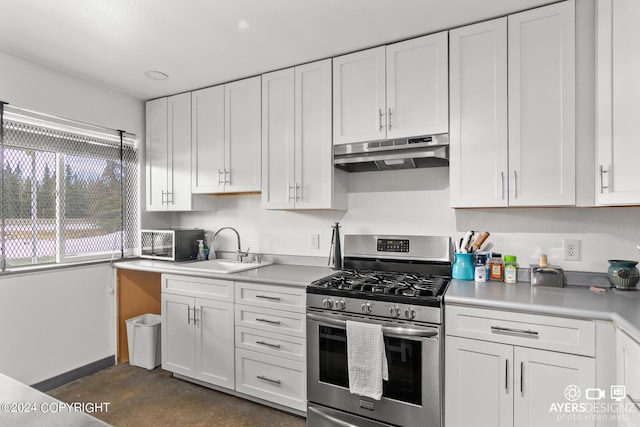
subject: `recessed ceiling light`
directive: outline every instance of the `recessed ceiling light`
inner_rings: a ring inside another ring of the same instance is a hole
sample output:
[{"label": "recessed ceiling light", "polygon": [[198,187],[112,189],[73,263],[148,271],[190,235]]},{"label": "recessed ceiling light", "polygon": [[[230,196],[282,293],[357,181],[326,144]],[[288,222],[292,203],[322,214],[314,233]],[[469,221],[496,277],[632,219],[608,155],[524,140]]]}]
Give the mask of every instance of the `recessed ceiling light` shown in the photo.
[{"label": "recessed ceiling light", "polygon": [[240,19],[237,24],[239,32],[240,31],[244,31],[248,30],[250,26],[249,22],[243,19]]},{"label": "recessed ceiling light", "polygon": [[158,71],[147,71],[143,74],[149,78],[155,80],[165,80],[169,79],[169,76],[165,73]]}]

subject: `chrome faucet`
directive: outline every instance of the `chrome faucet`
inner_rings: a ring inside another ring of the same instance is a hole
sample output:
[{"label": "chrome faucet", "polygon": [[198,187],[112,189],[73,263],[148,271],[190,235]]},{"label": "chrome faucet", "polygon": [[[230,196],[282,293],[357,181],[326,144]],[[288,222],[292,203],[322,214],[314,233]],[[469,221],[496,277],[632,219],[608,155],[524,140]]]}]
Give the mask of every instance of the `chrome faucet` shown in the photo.
[{"label": "chrome faucet", "polygon": [[233,231],[236,235],[237,237],[237,254],[236,252],[238,262],[242,262],[244,257],[248,256],[248,248],[246,252],[241,251],[241,245],[240,236],[238,232],[235,228],[231,227],[223,227],[218,230],[213,236],[213,240],[215,240],[217,236],[222,230],[229,229]]}]

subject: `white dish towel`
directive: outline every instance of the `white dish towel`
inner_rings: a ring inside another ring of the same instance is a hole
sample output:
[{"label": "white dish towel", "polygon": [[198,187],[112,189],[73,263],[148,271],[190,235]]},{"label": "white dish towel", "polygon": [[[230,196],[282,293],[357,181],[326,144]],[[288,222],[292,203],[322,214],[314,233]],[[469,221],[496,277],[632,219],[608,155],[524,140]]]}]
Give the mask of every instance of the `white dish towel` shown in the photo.
[{"label": "white dish towel", "polygon": [[373,324],[351,321],[346,321],[347,348],[349,387],[351,393],[380,400],[382,395],[383,380],[388,380],[388,367],[382,330],[382,326],[378,324]]}]

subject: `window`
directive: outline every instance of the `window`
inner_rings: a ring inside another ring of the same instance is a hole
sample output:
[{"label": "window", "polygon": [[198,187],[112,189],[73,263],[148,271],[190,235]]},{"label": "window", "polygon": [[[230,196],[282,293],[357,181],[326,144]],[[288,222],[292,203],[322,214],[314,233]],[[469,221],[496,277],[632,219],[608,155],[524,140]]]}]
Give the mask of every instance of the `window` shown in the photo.
[{"label": "window", "polygon": [[2,241],[1,263],[3,271],[25,266],[104,259],[129,256],[138,247],[137,190],[137,154],[133,135],[70,122],[4,106],[4,111],[0,110],[2,125],[0,158],[2,165],[0,184],[0,237]]}]

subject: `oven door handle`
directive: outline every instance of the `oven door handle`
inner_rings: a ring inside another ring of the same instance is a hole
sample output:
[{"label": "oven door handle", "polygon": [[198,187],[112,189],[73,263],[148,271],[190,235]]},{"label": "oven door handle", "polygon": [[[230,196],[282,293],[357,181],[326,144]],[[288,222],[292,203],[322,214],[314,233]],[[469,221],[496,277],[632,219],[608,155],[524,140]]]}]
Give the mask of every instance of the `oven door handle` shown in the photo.
[{"label": "oven door handle", "polygon": [[[399,337],[416,337],[431,338],[438,335],[438,331],[432,329],[398,326],[387,326],[383,325],[382,328],[383,335]],[[339,327],[346,328],[346,320],[326,316],[314,313],[307,313],[307,319],[310,320],[320,322]]]}]

